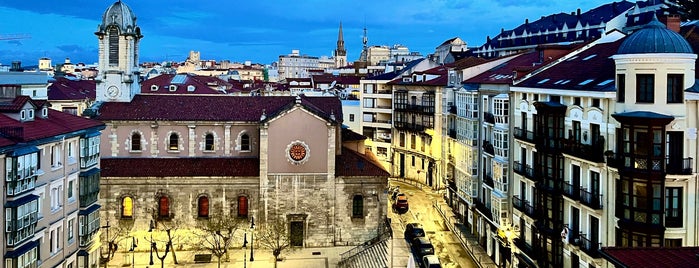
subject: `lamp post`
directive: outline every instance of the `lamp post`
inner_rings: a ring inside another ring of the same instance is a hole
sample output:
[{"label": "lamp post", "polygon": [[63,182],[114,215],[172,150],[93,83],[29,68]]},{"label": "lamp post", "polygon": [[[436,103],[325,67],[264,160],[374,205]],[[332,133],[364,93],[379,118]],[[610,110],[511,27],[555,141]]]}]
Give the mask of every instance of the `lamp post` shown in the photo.
[{"label": "lamp post", "polygon": [[246,268],[247,257],[247,253],[246,250],[248,241],[247,240],[247,230],[245,230],[244,237],[244,239],[242,247],[244,250],[244,268]]},{"label": "lamp post", "polygon": [[109,228],[112,226],[110,226],[108,221],[107,220],[107,225],[103,226],[101,226],[101,228],[106,230],[106,239],[108,243],[107,244],[108,246],[107,253],[106,257],[103,257],[101,247],[100,248],[100,262],[103,263],[104,263],[104,267],[107,267],[107,263],[108,263],[112,246],[109,236]]},{"label": "lamp post", "polygon": [[254,220],[254,216],[252,216],[251,219],[251,238],[250,243],[251,247],[250,254],[250,261],[253,262],[254,260],[254,227],[255,225]]},{"label": "lamp post", "polygon": [[132,240],[132,242],[130,250],[132,254],[132,267],[135,268],[135,249],[137,246],[137,241],[135,237],[133,236],[131,236]]},{"label": "lamp post", "polygon": [[155,246],[155,241],[154,243],[152,232],[153,234],[153,229],[155,228],[153,219],[150,222],[150,227],[148,232],[150,233],[150,240],[151,244],[150,251],[150,258],[149,265],[153,265],[154,264],[153,257],[153,249]]}]

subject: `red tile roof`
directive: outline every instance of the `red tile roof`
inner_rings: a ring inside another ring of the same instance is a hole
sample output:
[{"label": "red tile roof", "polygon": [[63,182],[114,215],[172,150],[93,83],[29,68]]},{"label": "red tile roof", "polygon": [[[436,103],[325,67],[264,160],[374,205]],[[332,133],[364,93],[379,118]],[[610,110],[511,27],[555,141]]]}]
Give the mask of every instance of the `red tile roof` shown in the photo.
[{"label": "red tile roof", "polygon": [[94,100],[96,96],[96,85],[94,80],[72,80],[61,77],[56,77],[54,82],[51,83],[48,88],[48,100],[80,100],[89,99]]},{"label": "red tile roof", "polygon": [[97,121],[49,109],[48,118],[35,117],[34,121],[25,122],[21,122],[0,113],[0,133],[16,142],[27,142],[40,139],[52,137],[90,128],[103,128],[104,123]]},{"label": "red tile roof", "polygon": [[609,261],[617,267],[638,268],[642,267],[669,268],[682,268],[699,267],[699,247],[662,248],[624,248],[608,247],[601,250],[603,256]]},{"label": "red tile roof", "polygon": [[201,176],[224,177],[254,177],[259,176],[259,158],[227,158],[217,157],[215,158],[102,158],[100,163],[103,177],[192,177]]},{"label": "red tile roof", "polygon": [[[6,112],[15,113],[20,111],[24,106],[27,102],[31,102],[31,98],[27,96],[18,96],[13,99],[0,99],[0,112]],[[36,107],[36,104],[32,103],[35,107]]]},{"label": "red tile roof", "polygon": [[616,91],[614,80],[615,78],[615,62],[610,57],[615,54],[623,39],[614,42],[597,44],[583,51],[578,54],[560,62],[524,80],[517,82],[517,86],[524,87],[562,89],[603,91]]},{"label": "red tile roof", "polygon": [[347,148],[343,148],[341,155],[336,156],[336,160],[335,167],[336,165],[335,175],[338,177],[372,176],[384,177],[388,178],[390,175],[382,166],[370,150],[366,150],[364,155]]},{"label": "red tile roof", "polygon": [[[98,120],[123,120],[146,121],[158,120],[173,121],[187,121],[191,120],[208,121],[222,121],[259,122],[264,110],[268,119],[269,118],[287,107],[291,107],[295,102],[295,96],[258,96],[254,97],[219,95],[164,95],[136,95],[131,102],[109,102],[103,103],[96,118]],[[340,100],[336,97],[302,97],[302,104],[327,119],[333,113],[337,122],[342,122],[342,108]]]},{"label": "red tile roof", "polygon": [[[162,74],[142,82],[141,87],[141,93],[150,94],[189,94],[187,95],[196,94],[224,94],[224,92],[213,89],[207,84],[208,79],[198,79],[197,76],[186,74]],[[178,83],[173,83],[173,79],[177,76],[180,78],[185,78],[181,81],[175,81]],[[175,85],[177,90],[170,91],[170,85]],[[193,86],[194,90],[189,92],[188,88],[189,86]],[[152,90],[154,85],[157,90]],[[227,82],[221,80],[222,84]]]},{"label": "red tile roof", "polygon": [[[518,70],[528,72],[535,69],[531,66],[539,61],[539,52],[535,51],[519,55],[512,59],[497,66],[463,82],[464,83],[491,84],[512,84],[513,78],[513,71]],[[522,68],[526,66],[526,70]]]}]

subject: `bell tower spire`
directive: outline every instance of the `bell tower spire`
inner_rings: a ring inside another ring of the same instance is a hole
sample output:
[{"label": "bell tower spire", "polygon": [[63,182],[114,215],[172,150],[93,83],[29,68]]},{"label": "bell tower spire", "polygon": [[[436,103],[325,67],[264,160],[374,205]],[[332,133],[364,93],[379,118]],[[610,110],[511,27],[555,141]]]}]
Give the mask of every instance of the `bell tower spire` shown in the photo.
[{"label": "bell tower spire", "polygon": [[334,54],[335,58],[335,68],[339,68],[347,65],[346,51],[344,43],[343,33],[342,22],[340,22],[338,35],[337,46]]}]

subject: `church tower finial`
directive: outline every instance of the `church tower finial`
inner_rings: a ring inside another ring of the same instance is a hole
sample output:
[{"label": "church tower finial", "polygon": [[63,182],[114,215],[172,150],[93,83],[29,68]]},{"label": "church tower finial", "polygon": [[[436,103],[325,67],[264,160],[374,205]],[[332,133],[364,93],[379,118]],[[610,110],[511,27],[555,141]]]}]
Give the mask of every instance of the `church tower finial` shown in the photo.
[{"label": "church tower finial", "polygon": [[346,66],[347,62],[345,45],[344,44],[344,40],[343,33],[342,22],[340,22],[338,35],[337,46],[335,52],[335,67],[338,68],[345,66]]}]

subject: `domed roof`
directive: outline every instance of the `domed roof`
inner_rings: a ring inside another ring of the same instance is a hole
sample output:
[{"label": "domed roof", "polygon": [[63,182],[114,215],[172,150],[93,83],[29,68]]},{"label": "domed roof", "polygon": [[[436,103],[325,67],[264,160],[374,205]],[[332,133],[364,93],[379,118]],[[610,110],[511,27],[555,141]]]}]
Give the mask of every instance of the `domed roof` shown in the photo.
[{"label": "domed roof", "polygon": [[137,30],[136,21],[136,17],[130,8],[126,4],[119,0],[106,9],[102,17],[102,23],[99,27],[98,31],[102,33],[106,33],[107,28],[110,26],[115,26],[120,29],[120,33],[125,34],[134,34]]},{"label": "domed roof", "polygon": [[650,23],[649,23],[639,30],[626,38],[620,46],[616,54],[637,54],[660,53],[684,53],[693,54],[692,49],[687,41],[679,34],[669,29],[654,16]]}]

